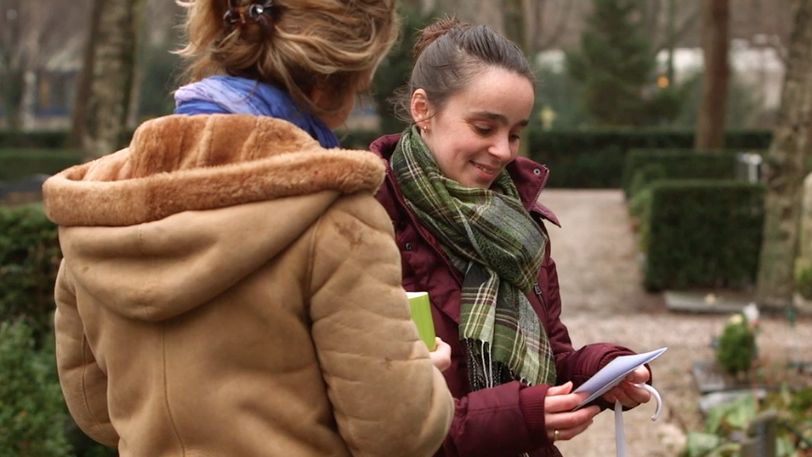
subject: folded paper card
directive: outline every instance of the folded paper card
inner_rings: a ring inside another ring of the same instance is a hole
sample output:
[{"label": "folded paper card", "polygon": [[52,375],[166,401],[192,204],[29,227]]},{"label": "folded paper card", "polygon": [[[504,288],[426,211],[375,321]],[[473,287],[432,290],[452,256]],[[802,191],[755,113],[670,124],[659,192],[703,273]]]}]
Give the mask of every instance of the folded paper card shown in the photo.
[{"label": "folded paper card", "polygon": [[667,350],[667,346],[646,353],[631,355],[617,357],[605,366],[584,383],[575,390],[575,392],[586,392],[590,395],[575,408],[575,410],[591,402],[605,393],[624,379],[629,374],[641,365],[651,362]]},{"label": "folded paper card", "polygon": [[426,345],[431,352],[436,348],[435,333],[431,311],[431,303],[427,292],[407,292],[407,296],[409,300],[412,320],[415,322],[420,338]]}]

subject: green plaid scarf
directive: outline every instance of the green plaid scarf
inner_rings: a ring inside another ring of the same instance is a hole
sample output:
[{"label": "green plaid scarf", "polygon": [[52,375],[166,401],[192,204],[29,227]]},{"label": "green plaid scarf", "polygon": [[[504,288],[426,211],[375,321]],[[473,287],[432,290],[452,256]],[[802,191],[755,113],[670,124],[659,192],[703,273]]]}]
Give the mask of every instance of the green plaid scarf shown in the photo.
[{"label": "green plaid scarf", "polygon": [[468,351],[468,375],[472,391],[517,379],[530,385],[555,382],[555,367],[547,335],[525,294],[533,287],[542,261],[547,239],[523,207],[516,188],[507,172],[502,172],[490,190],[465,187],[443,175],[417,130],[415,126],[404,132],[391,158],[391,165],[408,205],[440,241],[457,269],[465,274],[461,296],[460,337]]}]

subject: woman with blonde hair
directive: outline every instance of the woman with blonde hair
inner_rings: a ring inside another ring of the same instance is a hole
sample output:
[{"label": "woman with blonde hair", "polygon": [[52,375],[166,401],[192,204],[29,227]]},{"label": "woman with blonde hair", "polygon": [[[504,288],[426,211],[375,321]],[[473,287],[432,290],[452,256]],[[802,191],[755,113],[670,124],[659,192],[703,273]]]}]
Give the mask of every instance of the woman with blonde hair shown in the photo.
[{"label": "woman with blonde hair", "polygon": [[55,327],[59,378],[71,414],[84,432],[99,442],[118,448],[121,456],[428,456],[440,446],[453,416],[453,402],[438,367],[450,362],[447,344],[430,355],[410,319],[391,222],[373,195],[384,178],[384,164],[371,152],[340,149],[331,129],[343,122],[396,36],[395,0],[198,0],[186,2],[188,44],[181,52],[190,62],[191,83],[176,91],[177,113],[141,124],[127,148],[55,175],[43,185],[47,215],[58,224],[63,257],[57,282]]}]

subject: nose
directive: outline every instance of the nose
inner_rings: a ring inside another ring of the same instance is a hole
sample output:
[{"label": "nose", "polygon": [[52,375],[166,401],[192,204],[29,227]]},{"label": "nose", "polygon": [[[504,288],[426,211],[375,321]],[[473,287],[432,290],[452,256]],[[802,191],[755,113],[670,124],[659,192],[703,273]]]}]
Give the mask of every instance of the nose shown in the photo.
[{"label": "nose", "polygon": [[494,140],[494,142],[489,149],[489,153],[497,158],[502,162],[509,162],[512,158],[512,152],[509,138],[500,136]]}]

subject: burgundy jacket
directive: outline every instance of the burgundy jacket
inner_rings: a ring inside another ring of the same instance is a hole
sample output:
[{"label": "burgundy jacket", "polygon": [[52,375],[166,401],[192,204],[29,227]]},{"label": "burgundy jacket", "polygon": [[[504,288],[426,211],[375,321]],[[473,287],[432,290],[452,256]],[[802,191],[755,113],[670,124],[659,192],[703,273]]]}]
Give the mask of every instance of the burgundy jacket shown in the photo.
[{"label": "burgundy jacket", "polygon": [[[471,392],[468,385],[464,347],[460,344],[458,331],[462,277],[452,264],[438,241],[406,205],[390,165],[389,159],[400,135],[386,135],[373,142],[369,148],[386,160],[387,176],[377,195],[392,220],[402,258],[403,286],[408,291],[427,291],[430,297],[436,334],[452,347],[452,366],[443,373],[456,403],[455,415],[449,434],[436,456],[458,457],[493,456],[517,456],[523,453],[536,457],[561,456],[558,450],[546,437],[543,405],[548,385],[526,386],[516,381],[494,387]],[[615,357],[635,353],[624,347],[603,343],[588,345],[576,351],[573,347],[566,327],[560,320],[561,305],[556,268],[548,245],[533,293],[527,296],[544,326],[554,353],[559,385],[570,380],[577,387]],[[507,168],[516,185],[522,201],[543,231],[543,218],[559,226],[555,215],[537,201],[548,176],[547,168],[523,157],[519,157]]]}]

